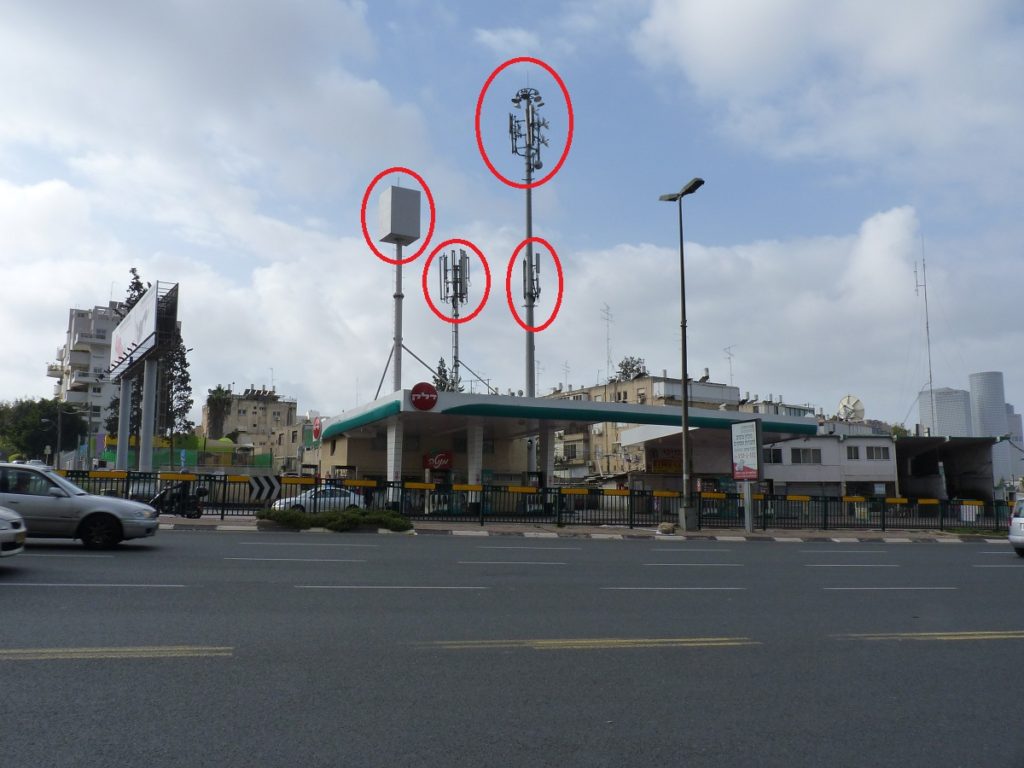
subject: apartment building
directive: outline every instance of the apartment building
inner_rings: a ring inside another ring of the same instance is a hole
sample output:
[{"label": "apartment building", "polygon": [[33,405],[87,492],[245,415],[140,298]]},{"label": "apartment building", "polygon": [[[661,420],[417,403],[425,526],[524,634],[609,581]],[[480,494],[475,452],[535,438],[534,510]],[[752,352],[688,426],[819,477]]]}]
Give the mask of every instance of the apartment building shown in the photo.
[{"label": "apartment building", "polygon": [[107,376],[110,360],[110,343],[111,333],[121,320],[115,310],[119,303],[111,301],[107,306],[96,306],[91,309],[70,308],[65,343],[56,350],[56,362],[47,364],[47,376],[58,380],[54,386],[54,396],[68,407],[80,413],[88,424],[89,436],[87,451],[88,456],[98,456],[102,451],[104,424],[108,414],[110,401],[116,393],[116,387]]},{"label": "apartment building", "polygon": [[[560,479],[572,481],[594,476],[608,476],[647,471],[647,455],[642,445],[623,445],[622,433],[636,425],[622,422],[609,422],[593,425],[585,432],[555,434],[555,473]],[[679,407],[682,394],[680,380],[668,376],[646,375],[627,380],[615,380],[589,387],[559,387],[545,397],[554,399],[631,404],[660,405]],[[740,401],[739,388],[710,381],[705,377],[688,382],[690,407],[737,411]]]},{"label": "apartment building", "polygon": [[279,431],[296,424],[297,403],[295,399],[283,397],[277,393],[275,388],[256,388],[251,386],[240,393],[231,392],[223,417],[222,427],[217,435],[211,434],[211,422],[208,402],[202,406],[202,422],[196,430],[201,437],[237,436],[236,443],[240,446],[247,446],[257,453],[270,453]]}]

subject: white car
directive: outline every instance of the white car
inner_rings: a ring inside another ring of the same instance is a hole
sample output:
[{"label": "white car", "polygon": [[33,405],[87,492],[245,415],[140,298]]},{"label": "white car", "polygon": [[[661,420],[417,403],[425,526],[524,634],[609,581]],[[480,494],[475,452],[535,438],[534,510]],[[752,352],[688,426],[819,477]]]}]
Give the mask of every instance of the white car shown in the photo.
[{"label": "white car", "polygon": [[1018,499],[1015,503],[1010,521],[1009,540],[1018,556],[1024,557],[1024,499]]},{"label": "white car", "polygon": [[0,558],[17,555],[23,552],[26,536],[26,528],[22,517],[7,507],[0,507]]},{"label": "white car", "polygon": [[351,489],[331,486],[311,489],[290,497],[282,498],[273,503],[272,508],[276,510],[282,510],[291,509],[313,513],[342,511],[350,509],[364,509],[366,505],[365,498],[359,493]]},{"label": "white car", "polygon": [[87,548],[110,548],[127,539],[147,537],[155,534],[159,526],[158,513],[154,508],[146,504],[118,498],[90,494],[49,468],[24,464],[0,463],[0,506],[9,507],[22,518],[29,537],[80,539]]}]

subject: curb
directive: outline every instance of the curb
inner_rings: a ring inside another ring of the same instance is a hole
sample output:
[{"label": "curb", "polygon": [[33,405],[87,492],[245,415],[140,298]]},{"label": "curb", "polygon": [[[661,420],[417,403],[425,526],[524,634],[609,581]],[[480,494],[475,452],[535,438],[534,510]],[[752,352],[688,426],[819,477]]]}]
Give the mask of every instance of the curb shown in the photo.
[{"label": "curb", "polygon": [[[895,536],[832,536],[823,532],[782,535],[765,534],[705,533],[665,534],[637,529],[618,531],[586,531],[504,530],[441,528],[432,527],[397,533],[385,529],[357,531],[353,533],[413,536],[418,535],[472,537],[513,537],[543,539],[640,540],[672,542],[697,541],[791,543],[867,543],[906,544],[919,543],[952,544],[974,543],[983,544],[1005,544],[1009,542],[1005,536],[916,534],[904,531]],[[160,523],[160,531],[200,531],[261,533],[256,524],[221,524],[209,525],[190,523]],[[294,531],[284,528],[261,532],[285,532],[312,535],[333,533],[325,529],[313,529],[305,531]]]}]

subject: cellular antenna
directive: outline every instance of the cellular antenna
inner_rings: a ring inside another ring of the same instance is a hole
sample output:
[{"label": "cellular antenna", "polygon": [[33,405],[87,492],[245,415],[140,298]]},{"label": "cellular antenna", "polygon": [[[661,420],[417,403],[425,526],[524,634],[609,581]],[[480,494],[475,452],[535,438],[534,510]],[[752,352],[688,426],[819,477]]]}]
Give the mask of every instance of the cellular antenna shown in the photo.
[{"label": "cellular antenna", "polygon": [[[450,253],[442,253],[440,260],[440,294],[441,300],[452,305],[452,317],[457,320],[459,316],[459,306],[467,301],[470,282],[470,262],[467,252],[460,248],[457,256],[454,250]],[[452,382],[457,391],[460,382],[459,369],[460,362],[459,353],[459,323],[452,323]]]}]

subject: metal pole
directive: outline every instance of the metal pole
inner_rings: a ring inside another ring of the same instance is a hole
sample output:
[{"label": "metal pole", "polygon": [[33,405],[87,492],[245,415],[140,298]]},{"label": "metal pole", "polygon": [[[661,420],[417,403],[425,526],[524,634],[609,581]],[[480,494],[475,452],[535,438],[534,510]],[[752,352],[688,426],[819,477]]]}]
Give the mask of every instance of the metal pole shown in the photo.
[{"label": "metal pole", "polygon": [[[535,298],[533,286],[534,266],[533,242],[528,242],[526,248],[526,277],[525,282],[526,288],[525,323],[531,329],[534,325],[534,318]],[[531,398],[535,397],[535,336],[533,330],[526,330],[526,396]],[[528,240],[532,237],[532,189],[528,186],[526,190],[526,236]],[[527,151],[526,170],[526,184],[532,184],[532,154]]]},{"label": "metal pole", "polygon": [[[393,372],[393,387],[395,392],[401,391],[402,386],[401,382],[402,376],[402,303],[404,296],[402,289],[402,264],[396,264],[395,277],[394,307]],[[402,261],[402,244],[396,244],[396,261]]]},{"label": "metal pole", "polygon": [[687,336],[684,245],[684,237],[682,207],[683,195],[678,200],[679,251],[680,255],[681,333],[681,388],[682,392],[681,415],[682,438],[681,443],[682,485],[682,502],[680,508],[680,527],[684,530],[689,530],[695,526],[691,520],[692,514],[691,485],[691,460],[689,448],[688,391]]},{"label": "metal pole", "polygon": [[57,411],[56,450],[54,465],[58,470],[63,468],[62,463],[61,442],[62,444],[62,418],[63,412],[58,401]]}]

